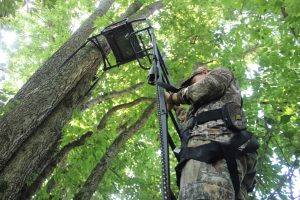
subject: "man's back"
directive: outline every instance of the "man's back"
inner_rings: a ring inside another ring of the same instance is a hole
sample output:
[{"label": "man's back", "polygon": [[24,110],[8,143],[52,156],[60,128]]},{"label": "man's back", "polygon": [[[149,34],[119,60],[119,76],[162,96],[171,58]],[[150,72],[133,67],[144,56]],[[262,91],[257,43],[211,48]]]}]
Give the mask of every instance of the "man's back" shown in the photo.
[{"label": "man's back", "polygon": [[[184,135],[182,147],[192,148],[201,147],[204,145],[217,142],[222,143],[229,143],[237,132],[231,128],[229,129],[223,117],[218,117],[227,107],[230,113],[232,108],[237,108],[241,111],[242,101],[239,85],[233,75],[228,69],[222,68],[217,68],[205,74],[198,79],[191,77],[188,81],[185,88],[176,94],[175,101],[180,104],[186,103],[191,105],[185,121],[182,127],[188,127],[192,117],[197,118],[201,123],[194,125],[188,133]],[[241,155],[236,159],[236,169],[238,174],[236,183],[240,186],[233,185],[232,180],[232,172],[230,173],[228,169],[228,159],[222,158],[212,163],[202,162],[198,160],[190,159],[186,162],[181,170],[180,187],[180,192],[179,199],[185,200],[204,199],[235,199],[235,191],[237,187],[239,191],[238,199],[243,199],[247,198],[247,190],[251,188],[254,180],[256,160],[255,156]],[[238,113],[237,125],[245,126],[245,120],[242,113]],[[205,161],[207,155],[202,155]],[[219,154],[225,154],[220,150]],[[201,68],[199,75],[201,75]]]}]

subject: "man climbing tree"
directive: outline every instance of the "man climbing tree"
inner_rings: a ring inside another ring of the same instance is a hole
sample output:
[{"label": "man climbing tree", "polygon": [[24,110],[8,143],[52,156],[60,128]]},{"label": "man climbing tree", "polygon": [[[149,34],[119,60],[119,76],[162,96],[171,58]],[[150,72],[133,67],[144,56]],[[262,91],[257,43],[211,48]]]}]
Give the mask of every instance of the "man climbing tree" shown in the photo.
[{"label": "man climbing tree", "polygon": [[[168,109],[175,108],[177,113],[182,121],[184,129],[182,136],[182,146],[180,154],[180,162],[177,168],[180,184],[180,191],[179,198],[184,200],[201,199],[247,199],[247,192],[253,191],[256,169],[256,150],[258,146],[255,140],[250,133],[246,131],[245,119],[242,112],[242,100],[238,83],[232,73],[228,69],[220,68],[209,70],[206,64],[197,63],[191,76],[181,85],[182,89],[178,92],[167,95],[167,103]],[[180,104],[190,104],[191,106],[186,115]]]},{"label": "man climbing tree", "polygon": [[[249,196],[254,199],[299,199],[300,191],[298,185],[300,164],[299,127],[300,96],[299,85],[300,45],[299,0],[283,1],[273,0],[267,1],[200,1],[188,0],[184,1],[130,0],[83,0],[17,1],[3,0],[0,9],[0,199],[69,199],[78,198],[87,199],[85,192],[90,193],[92,199],[160,199],[163,192],[162,177],[161,163],[160,148],[157,116],[142,114],[148,112],[146,102],[142,98],[155,98],[155,88],[146,84],[147,72],[137,69],[136,62],[112,70],[105,74],[89,93],[91,86],[101,72],[103,62],[101,53],[95,45],[90,42],[73,56],[70,56],[92,36],[98,34],[103,27],[127,17],[131,19],[149,16],[154,12],[150,20],[155,32],[159,47],[169,68],[172,83],[177,83],[184,77],[188,77],[189,67],[198,60],[212,60],[231,70],[239,81],[244,102],[243,109],[247,114],[247,129],[255,132],[261,145],[259,151],[255,189]],[[202,181],[206,172],[188,172],[189,168],[196,162],[220,171],[235,168],[226,166],[226,151],[220,151],[227,146],[205,146],[204,142],[211,144],[228,135],[228,141],[235,140],[225,130],[225,124],[219,124],[215,127],[204,127],[210,123],[201,121],[197,126],[193,123],[191,136],[185,142],[190,149],[183,147],[181,160],[178,171],[182,165],[181,195],[201,187],[192,187]],[[211,148],[214,155],[203,161],[191,158],[193,152],[192,145],[194,141],[197,154],[199,149]],[[176,164],[172,156],[169,166],[165,165],[170,171],[170,191],[179,197],[179,191],[174,182],[175,174],[173,169]],[[237,179],[228,170],[224,179],[232,192]],[[218,99],[199,103],[199,113],[217,103],[219,97],[213,96]],[[173,143],[178,144],[173,127],[169,127],[170,136],[175,139]],[[188,103],[194,107],[194,103],[187,92]],[[244,187],[241,174],[240,191],[245,191]],[[205,98],[211,98],[212,91],[207,91]],[[168,115],[163,103],[162,115]],[[227,87],[226,81],[222,81],[222,87]],[[221,100],[226,94],[219,92]],[[223,108],[222,102],[216,108]],[[187,127],[189,120],[188,116],[185,123]],[[215,134],[224,130],[224,134]],[[192,179],[187,175],[196,176]],[[199,89],[203,95],[204,89]],[[173,94],[174,100],[178,94]],[[194,88],[190,85],[185,88]]]}]

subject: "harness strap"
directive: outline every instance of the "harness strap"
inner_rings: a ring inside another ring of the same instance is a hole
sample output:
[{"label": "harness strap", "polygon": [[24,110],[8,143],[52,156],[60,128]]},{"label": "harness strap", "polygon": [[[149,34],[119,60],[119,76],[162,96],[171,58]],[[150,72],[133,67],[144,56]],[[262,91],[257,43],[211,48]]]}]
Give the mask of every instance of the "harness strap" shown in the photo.
[{"label": "harness strap", "polygon": [[[177,185],[180,186],[180,179],[182,170],[185,165],[187,161],[191,159],[196,160],[210,164],[214,163],[224,158],[226,161],[235,192],[236,197],[238,195],[240,188],[240,184],[237,167],[236,158],[247,153],[253,153],[260,147],[256,139],[251,132],[245,131],[241,131],[238,133],[236,133],[229,143],[213,142],[195,147],[182,147],[180,154],[180,161],[176,168],[177,181]],[[241,150],[239,148],[245,144],[247,145]]]},{"label": "harness strap", "polygon": [[226,161],[228,170],[231,178],[235,193],[236,200],[240,190],[240,183],[238,173],[236,158],[239,155],[236,155],[236,152],[233,146],[234,145],[223,144],[221,143],[220,145]]},{"label": "harness strap", "polygon": [[197,114],[195,117],[197,124],[202,124],[207,122],[216,120],[221,119],[223,119],[222,111],[221,107],[220,109],[217,109],[204,112]]}]

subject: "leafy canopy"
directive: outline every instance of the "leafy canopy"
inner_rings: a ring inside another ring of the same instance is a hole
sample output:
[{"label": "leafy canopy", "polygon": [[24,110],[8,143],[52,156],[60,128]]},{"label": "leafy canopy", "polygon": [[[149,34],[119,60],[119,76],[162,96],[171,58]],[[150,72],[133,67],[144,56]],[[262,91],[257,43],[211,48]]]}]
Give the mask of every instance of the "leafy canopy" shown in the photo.
[{"label": "leafy canopy", "polygon": [[[249,129],[256,134],[261,144],[259,152],[257,186],[251,198],[256,199],[274,198],[279,199],[292,199],[299,195],[299,123],[299,110],[300,106],[299,81],[300,45],[299,41],[300,25],[300,12],[299,1],[295,0],[282,1],[278,0],[220,1],[173,0],[175,1],[163,1],[165,7],[151,18],[151,22],[154,26],[159,46],[165,56],[174,83],[178,84],[191,72],[193,64],[198,61],[213,61],[211,67],[222,66],[230,68],[238,78],[243,89],[244,107],[248,119]],[[0,60],[1,80],[0,101],[3,106],[18,90],[48,57],[56,51],[70,36],[79,25],[96,7],[96,1],[74,0],[31,1],[24,5],[19,1],[5,1],[1,1],[1,27],[0,54],[4,58]],[[83,113],[75,110],[73,119],[65,126],[61,146],[64,146],[89,130],[94,131],[94,135],[82,146],[74,149],[57,168],[35,197],[39,199],[46,199],[50,197],[71,199],[117,135],[116,129],[122,124],[133,124],[146,106],[142,104],[131,108],[119,111],[111,117],[105,130],[98,131],[96,128],[101,118],[110,108],[121,103],[129,102],[140,96],[155,97],[155,89],[146,85],[142,88],[123,97],[108,100],[87,110]],[[160,173],[159,140],[156,117],[154,114],[145,127],[129,140],[107,172],[97,191],[94,195],[94,199],[160,199]],[[92,98],[112,91],[125,89],[132,85],[146,80],[147,72],[140,69],[135,62],[117,69],[112,70],[102,79],[93,92]],[[106,15],[96,21],[97,32],[114,21],[133,2],[118,0]],[[7,34],[16,37],[10,45],[5,38]],[[145,5],[154,1],[142,0]],[[173,178],[174,191],[178,192]],[[172,169],[177,164],[173,158]],[[175,177],[174,170],[171,177]]]}]

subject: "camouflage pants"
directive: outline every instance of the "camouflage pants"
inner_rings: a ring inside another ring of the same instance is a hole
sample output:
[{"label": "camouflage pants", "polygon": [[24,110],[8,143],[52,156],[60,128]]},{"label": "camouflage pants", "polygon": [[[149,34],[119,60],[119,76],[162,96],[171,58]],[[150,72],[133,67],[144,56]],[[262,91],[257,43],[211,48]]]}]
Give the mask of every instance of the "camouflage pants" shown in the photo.
[{"label": "camouflage pants", "polygon": [[[179,200],[199,200],[205,199],[214,200],[218,199],[223,200],[235,200],[235,193],[225,159],[223,159],[213,164],[208,164],[204,162],[200,162],[195,160],[189,160],[184,167],[182,171],[180,183],[180,187]],[[237,158],[237,163],[240,181],[240,191],[238,195],[238,199],[247,199],[247,190],[252,187],[254,180],[256,164],[256,154],[251,154]],[[188,147],[194,147],[211,142],[197,139],[197,136],[189,140]]]}]

